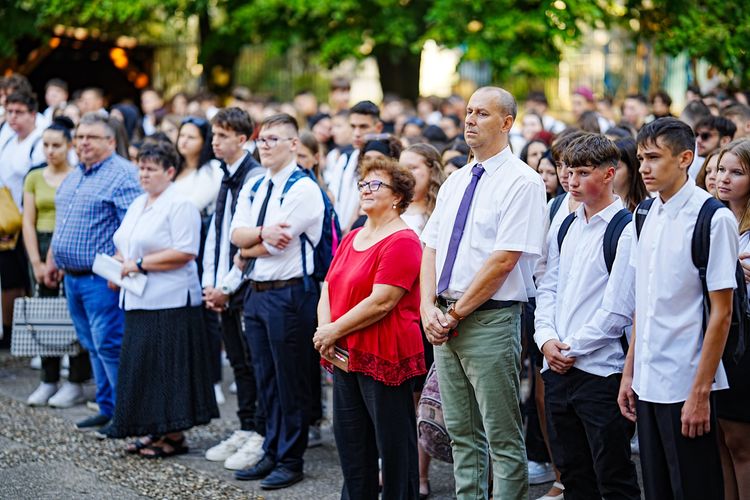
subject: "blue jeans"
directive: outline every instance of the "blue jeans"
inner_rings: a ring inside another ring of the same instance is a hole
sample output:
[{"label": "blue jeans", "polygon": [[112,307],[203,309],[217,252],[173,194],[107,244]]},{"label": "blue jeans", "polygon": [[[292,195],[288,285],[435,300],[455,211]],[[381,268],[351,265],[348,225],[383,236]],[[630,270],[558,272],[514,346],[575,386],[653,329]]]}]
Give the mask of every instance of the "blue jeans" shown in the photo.
[{"label": "blue jeans", "polygon": [[64,280],[69,311],[81,345],[88,351],[97,388],[96,399],[102,415],[111,417],[114,412],[115,398],[120,351],[124,327],[124,315],[118,304],[119,293],[109,289],[104,279],[92,274],[83,276],[66,275]]}]

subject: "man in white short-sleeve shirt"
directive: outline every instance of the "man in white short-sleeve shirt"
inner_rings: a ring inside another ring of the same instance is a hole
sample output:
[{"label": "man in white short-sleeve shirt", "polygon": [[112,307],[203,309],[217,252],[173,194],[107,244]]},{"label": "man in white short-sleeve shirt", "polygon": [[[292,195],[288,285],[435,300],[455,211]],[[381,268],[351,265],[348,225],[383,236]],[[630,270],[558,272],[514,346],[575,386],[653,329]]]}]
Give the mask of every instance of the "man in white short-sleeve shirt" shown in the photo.
[{"label": "man in white short-sleeve shirt", "polygon": [[701,280],[691,257],[691,242],[699,211],[710,195],[697,187],[686,173],[693,159],[695,137],[689,126],[673,118],[661,118],[643,127],[638,136],[638,155],[644,183],[650,192],[658,192],[633,243],[630,262],[635,268],[636,321],[624,369],[618,400],[622,414],[634,422],[637,416],[645,499],[681,498],[690,499],[723,498],[723,481],[716,436],[716,420],[711,395],[712,391],[726,389],[728,385],[721,358],[731,319],[733,290],[736,286],[735,271],[738,255],[738,232],[736,219],[729,210],[718,209],[711,220],[709,256],[706,279],[711,306],[706,331],[703,331],[703,296]]},{"label": "man in white short-sleeve shirt", "polygon": [[235,477],[241,480],[261,480],[262,489],[280,489],[291,485],[303,479],[303,455],[307,446],[311,400],[310,364],[313,358],[312,338],[316,325],[316,309],[319,296],[317,285],[311,278],[314,268],[313,252],[321,237],[324,214],[324,203],[320,187],[296,165],[296,155],[299,142],[296,119],[287,114],[278,114],[265,119],[261,126],[257,141],[262,165],[267,169],[263,177],[249,181],[240,193],[236,212],[230,230],[232,243],[241,249],[240,256],[245,259],[244,274],[250,281],[244,305],[245,333],[252,351],[259,396],[267,415],[263,457],[255,466],[236,472]]},{"label": "man in white short-sleeve shirt", "polygon": [[512,154],[508,145],[508,135],[516,115],[517,105],[512,95],[499,87],[484,87],[474,93],[467,106],[465,136],[476,160],[450,176],[440,189],[435,209],[422,234],[425,245],[421,270],[421,313],[427,337],[435,347],[435,358],[441,391],[446,427],[451,437],[457,497],[462,498],[487,498],[488,444],[493,466],[494,498],[513,499],[527,498],[527,465],[519,405],[520,329],[521,303],[526,302],[533,287],[530,265],[522,265],[522,260],[539,258],[544,239],[545,190],[539,175]]}]

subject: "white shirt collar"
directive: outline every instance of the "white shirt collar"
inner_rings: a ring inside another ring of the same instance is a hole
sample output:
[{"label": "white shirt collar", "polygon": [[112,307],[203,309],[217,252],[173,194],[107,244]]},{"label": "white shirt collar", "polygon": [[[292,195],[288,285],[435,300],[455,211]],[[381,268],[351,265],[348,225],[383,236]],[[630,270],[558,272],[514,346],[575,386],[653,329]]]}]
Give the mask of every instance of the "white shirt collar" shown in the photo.
[{"label": "white shirt collar", "polygon": [[676,194],[671,197],[666,203],[662,201],[661,196],[656,196],[656,202],[657,206],[661,206],[672,219],[676,218],[682,209],[691,198],[696,187],[695,181],[692,178],[688,177],[687,181]]},{"label": "white shirt collar", "polygon": [[[595,218],[599,218],[608,224],[615,215],[624,207],[622,201],[618,196],[614,196],[615,200],[609,205],[592,216],[588,223],[591,223]],[[583,203],[575,210],[576,217],[585,223],[586,219]]]},{"label": "white shirt collar", "polygon": [[470,168],[478,164],[481,164],[487,175],[493,175],[512,155],[512,153],[509,146],[507,146],[495,155],[481,162],[474,161],[470,164]]},{"label": "white shirt collar", "polygon": [[273,182],[274,186],[280,186],[284,185],[291,175],[294,170],[296,170],[297,166],[296,159],[293,159],[292,161],[279,171],[272,175],[271,175],[270,171],[266,170],[265,178],[269,179]]},{"label": "white shirt collar", "polygon": [[234,174],[245,159],[248,153],[246,151],[236,162],[230,165],[227,165],[227,169],[230,175],[230,176]]}]

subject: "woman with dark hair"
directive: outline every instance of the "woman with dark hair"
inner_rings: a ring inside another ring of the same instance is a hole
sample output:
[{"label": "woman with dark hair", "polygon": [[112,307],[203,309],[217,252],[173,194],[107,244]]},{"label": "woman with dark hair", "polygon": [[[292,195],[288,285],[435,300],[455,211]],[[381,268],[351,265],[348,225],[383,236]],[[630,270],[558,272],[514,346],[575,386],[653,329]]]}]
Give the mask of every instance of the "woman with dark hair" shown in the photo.
[{"label": "woman with dark hair", "polygon": [[182,167],[175,180],[175,188],[177,192],[191,200],[205,218],[213,212],[215,202],[221,185],[222,173],[219,163],[214,157],[211,141],[211,129],[210,124],[206,119],[195,117],[188,117],[183,119],[178,132],[177,149],[182,158]]},{"label": "woman with dark hair", "polygon": [[538,171],[544,183],[547,195],[547,199],[550,200],[556,196],[563,193],[564,191],[558,177],[557,170],[552,155],[551,151],[547,150],[541,157],[538,167]]},{"label": "woman with dark hair", "polygon": [[133,200],[113,238],[117,251],[116,258],[122,261],[122,277],[140,273],[148,275],[145,287],[140,296],[127,289],[120,290],[120,305],[125,311],[125,327],[121,352],[115,411],[111,425],[99,432],[111,437],[145,436],[127,446],[126,451],[147,458],[167,457],[188,452],[183,431],[208,422],[219,415],[213,391],[208,357],[209,345],[203,327],[201,290],[195,259],[199,251],[201,223],[199,212],[191,202],[176,192],[172,183],[178,171],[178,155],[172,143],[147,141],[139,151],[138,162],[140,182],[145,193]]},{"label": "woman with dark hair", "polygon": [[[67,117],[58,117],[53,120],[53,124],[43,132],[41,145],[44,149],[46,164],[31,170],[24,179],[23,205],[24,209],[22,226],[24,246],[28,255],[31,273],[31,281],[39,297],[53,297],[59,294],[58,284],[51,282],[45,282],[46,263],[55,225],[55,196],[57,189],[73,168],[68,161],[68,154],[72,147],[71,130],[74,124]],[[91,377],[91,370],[88,353],[84,351],[77,355],[69,358],[69,380],[59,388],[61,361],[60,357],[41,357],[42,381],[38,388],[26,399],[29,406],[42,406],[47,405],[58,408],[66,408],[85,402],[82,383]]]},{"label": "woman with dark hair", "polygon": [[637,158],[637,149],[635,140],[631,138],[627,138],[616,141],[615,143],[620,153],[620,160],[617,165],[613,184],[614,192],[622,199],[624,206],[633,213],[638,204],[645,199],[650,197],[639,171],[640,163]]},{"label": "woman with dark hair", "polygon": [[695,181],[697,186],[716,196],[717,177],[718,159],[720,150],[716,150],[707,155],[696,177]]},{"label": "woman with dark hair", "polygon": [[601,133],[601,130],[599,122],[599,115],[594,111],[586,111],[577,119],[577,126],[582,130],[588,132],[597,133],[597,134]]},{"label": "woman with dark hair", "polygon": [[140,128],[141,117],[138,109],[135,105],[128,103],[120,103],[113,106],[110,112],[110,117],[118,120],[123,124],[129,143],[137,142],[142,139],[143,134]]},{"label": "woman with dark hair", "polygon": [[362,179],[358,184],[361,206],[369,218],[362,229],[352,231],[342,240],[322,287],[318,311],[319,326],[313,338],[314,347],[328,360],[344,351],[348,356],[347,369],[333,368],[333,409],[334,433],[344,479],[342,498],[378,499],[378,457],[382,460],[382,497],[389,499],[416,499],[419,487],[416,416],[413,398],[413,378],[426,373],[419,321],[419,272],[422,250],[420,240],[400,217],[413,198],[415,181],[409,170],[388,158],[365,159],[362,165]]},{"label": "woman with dark hair", "polygon": [[333,201],[331,194],[323,178],[320,166],[321,158],[320,144],[313,133],[304,131],[300,133],[299,137],[300,143],[297,153],[297,163],[306,170],[312,172],[314,178],[321,188],[324,189],[329,197]]},{"label": "woman with dark hair", "polygon": [[537,172],[542,157],[548,149],[547,143],[540,139],[533,139],[524,146],[519,155],[519,158]]}]

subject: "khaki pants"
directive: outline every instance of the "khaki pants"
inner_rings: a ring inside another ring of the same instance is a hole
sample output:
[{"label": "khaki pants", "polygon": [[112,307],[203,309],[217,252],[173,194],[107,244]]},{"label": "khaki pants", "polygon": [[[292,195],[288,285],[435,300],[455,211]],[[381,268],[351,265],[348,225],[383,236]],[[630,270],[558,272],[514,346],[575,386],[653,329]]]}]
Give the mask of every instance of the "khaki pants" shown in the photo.
[{"label": "khaki pants", "polygon": [[520,306],[516,305],[508,308],[475,312],[459,323],[457,336],[435,349],[435,358],[446,426],[452,442],[457,499],[487,499],[488,469],[488,457],[492,459],[494,486],[494,498],[500,500],[525,500],[528,496],[528,472],[519,402],[520,336]]}]

